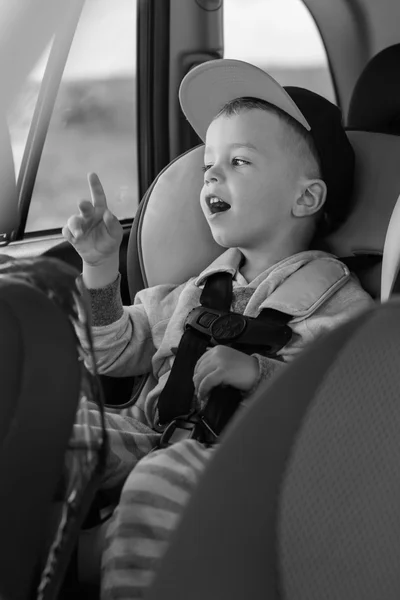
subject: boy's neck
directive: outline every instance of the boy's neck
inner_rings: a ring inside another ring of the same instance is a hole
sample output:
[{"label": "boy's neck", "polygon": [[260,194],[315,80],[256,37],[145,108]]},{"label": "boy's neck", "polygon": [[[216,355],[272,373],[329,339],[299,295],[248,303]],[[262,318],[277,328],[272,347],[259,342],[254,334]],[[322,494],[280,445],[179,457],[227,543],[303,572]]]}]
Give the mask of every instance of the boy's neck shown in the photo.
[{"label": "boy's neck", "polygon": [[266,270],[281,261],[300,252],[306,251],[309,248],[302,246],[291,247],[276,249],[269,251],[246,250],[240,249],[243,255],[243,259],[240,268],[240,272],[249,283]]}]

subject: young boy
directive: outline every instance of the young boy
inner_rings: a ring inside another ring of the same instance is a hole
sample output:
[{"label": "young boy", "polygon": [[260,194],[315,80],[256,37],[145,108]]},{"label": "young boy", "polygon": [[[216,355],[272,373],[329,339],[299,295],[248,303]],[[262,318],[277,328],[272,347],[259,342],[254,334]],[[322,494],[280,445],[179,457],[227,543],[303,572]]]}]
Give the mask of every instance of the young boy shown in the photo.
[{"label": "young boy", "polygon": [[[284,89],[260,69],[239,61],[217,59],[193,69],[182,82],[179,99],[186,117],[205,143],[204,184],[199,201],[215,241],[228,250],[198,277],[182,285],[162,285],[139,292],[132,307],[123,307],[119,295],[118,254],[123,229],[109,210],[97,175],[89,176],[93,202],[80,202],[80,214],[71,218],[62,232],[83,258],[83,281],[92,299],[95,348],[100,372],[121,376],[151,373],[148,384],[130,415],[108,415],[111,449],[105,485],[124,485],[118,506],[109,525],[103,557],[102,598],[140,598],[151,581],[157,564],[212,450],[189,438],[146,456],[159,436],[157,401],[169,376],[188,312],[200,304],[201,289],[208,276],[219,271],[233,274],[233,310],[255,318],[263,308],[274,308],[293,315],[290,323],[292,338],[275,359],[256,354],[248,355],[223,345],[210,348],[198,359],[193,376],[197,407],[218,384],[231,385],[247,397],[297,355],[307,343],[369,307],[372,301],[340,261],[323,252],[309,249],[312,243],[345,220],[353,183],[354,155],[343,129],[339,110],[324,98],[300,88]],[[279,292],[291,282],[290,295]]]}]

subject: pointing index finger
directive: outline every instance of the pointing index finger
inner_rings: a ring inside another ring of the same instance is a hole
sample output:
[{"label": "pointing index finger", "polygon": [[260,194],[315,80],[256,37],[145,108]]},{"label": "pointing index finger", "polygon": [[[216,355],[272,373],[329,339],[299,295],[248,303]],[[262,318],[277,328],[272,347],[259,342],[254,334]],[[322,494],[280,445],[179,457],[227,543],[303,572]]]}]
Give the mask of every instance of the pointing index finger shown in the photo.
[{"label": "pointing index finger", "polygon": [[107,209],[107,203],[105,194],[101,183],[96,173],[88,173],[88,181],[91,193],[92,203],[95,208],[100,208]]}]

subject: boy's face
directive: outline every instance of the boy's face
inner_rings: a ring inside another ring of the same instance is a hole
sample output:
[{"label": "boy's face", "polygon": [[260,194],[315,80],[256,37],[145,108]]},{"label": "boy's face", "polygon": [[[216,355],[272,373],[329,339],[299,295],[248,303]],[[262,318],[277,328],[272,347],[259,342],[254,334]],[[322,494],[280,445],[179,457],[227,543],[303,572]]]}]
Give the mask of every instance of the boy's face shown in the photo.
[{"label": "boy's face", "polygon": [[223,247],[235,247],[243,249],[267,249],[274,240],[285,239],[290,233],[293,222],[291,210],[295,200],[301,193],[300,183],[302,178],[300,161],[290,149],[290,138],[287,134],[286,125],[273,113],[257,109],[253,109],[236,115],[219,117],[210,124],[206,137],[204,185],[200,196],[201,206],[215,240]]}]

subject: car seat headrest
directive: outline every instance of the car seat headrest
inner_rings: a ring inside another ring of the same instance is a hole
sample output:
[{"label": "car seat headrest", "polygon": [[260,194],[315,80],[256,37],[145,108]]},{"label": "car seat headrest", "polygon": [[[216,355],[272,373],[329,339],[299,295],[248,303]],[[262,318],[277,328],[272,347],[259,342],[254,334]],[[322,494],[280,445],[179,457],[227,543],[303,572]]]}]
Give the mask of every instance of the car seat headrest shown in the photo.
[{"label": "car seat headrest", "polygon": [[386,233],[390,218],[400,192],[400,171],[399,167],[400,145],[400,138],[396,136],[362,131],[350,131],[348,135],[355,151],[356,159],[355,184],[353,198],[353,207],[345,223],[336,231],[328,237],[328,244],[330,248],[336,255],[341,256],[356,254],[382,254]]},{"label": "car seat headrest", "polygon": [[400,581],[397,558],[400,551],[400,480],[397,475],[400,456],[400,423],[398,354],[400,350],[400,303],[388,303],[341,326],[313,344],[271,381],[259,388],[246,410],[237,415],[224,434],[183,515],[173,540],[158,568],[156,577],[146,596],[150,600],[202,600],[206,598],[222,600],[279,600],[306,600],[327,599],[357,600],[394,599],[400,596]]},{"label": "car seat headrest", "polygon": [[224,251],[213,239],[208,225],[201,210],[199,198],[203,182],[204,146],[199,146],[179,157],[163,170],[145,195],[138,216],[138,251],[144,286],[150,286],[166,283],[179,284],[198,274],[219,255]]},{"label": "car seat headrest", "polygon": [[400,80],[398,75],[400,60],[400,43],[384,49],[371,59],[361,74],[353,91],[348,114],[348,128],[400,135]]}]

